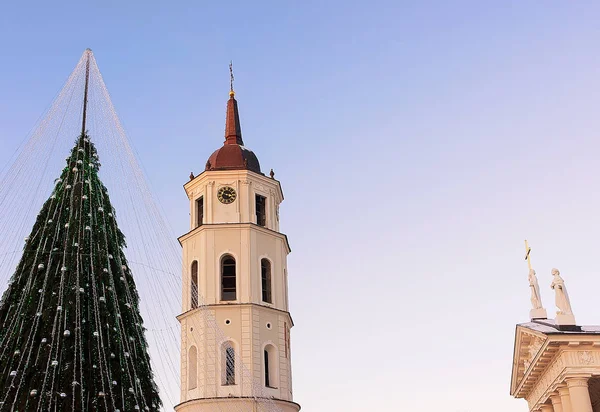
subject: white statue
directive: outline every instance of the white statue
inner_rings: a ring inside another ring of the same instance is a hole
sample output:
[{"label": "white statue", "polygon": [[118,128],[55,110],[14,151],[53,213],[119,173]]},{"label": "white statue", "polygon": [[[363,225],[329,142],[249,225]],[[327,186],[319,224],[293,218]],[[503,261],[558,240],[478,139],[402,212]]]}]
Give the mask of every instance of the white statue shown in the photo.
[{"label": "white statue", "polygon": [[528,263],[529,271],[528,279],[531,292],[531,300],[532,308],[530,311],[530,320],[541,319],[547,319],[547,313],[542,304],[540,290],[536,273],[532,268],[530,257],[531,247],[530,249],[529,245],[526,239],[525,241],[526,253],[525,259]]},{"label": "white statue", "polygon": [[552,271],[553,279],[551,287],[555,292],[555,304],[558,309],[557,315],[573,315],[571,306],[569,298],[564,281],[561,277],[558,269],[554,268]]},{"label": "white statue", "polygon": [[535,270],[530,269],[528,278],[531,291],[531,301],[533,309],[542,309],[542,305],[539,285]]}]

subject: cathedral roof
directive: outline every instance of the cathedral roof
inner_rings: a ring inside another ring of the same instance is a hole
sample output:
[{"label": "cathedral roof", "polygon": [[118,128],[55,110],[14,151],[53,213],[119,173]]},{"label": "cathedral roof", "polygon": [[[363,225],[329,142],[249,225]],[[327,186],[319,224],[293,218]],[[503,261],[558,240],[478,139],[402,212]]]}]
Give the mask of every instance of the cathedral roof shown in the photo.
[{"label": "cathedral roof", "polygon": [[585,334],[600,334],[600,325],[576,326],[570,326],[566,327],[563,325],[559,325],[552,319],[545,319],[541,320],[536,320],[520,324],[517,325],[523,327],[548,335],[555,334],[570,334],[574,333]]},{"label": "cathedral roof", "polygon": [[257,156],[250,150],[245,147],[242,137],[238,107],[234,92],[232,89],[227,105],[226,123],[225,132],[225,140],[223,146],[214,152],[209,158],[206,164],[205,171],[219,170],[250,170],[254,172],[262,174]]}]

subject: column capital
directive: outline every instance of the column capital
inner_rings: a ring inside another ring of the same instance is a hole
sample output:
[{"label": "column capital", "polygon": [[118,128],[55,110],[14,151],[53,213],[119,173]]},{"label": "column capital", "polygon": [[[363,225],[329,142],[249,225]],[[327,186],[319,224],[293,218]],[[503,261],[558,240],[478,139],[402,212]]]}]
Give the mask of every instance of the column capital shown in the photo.
[{"label": "column capital", "polygon": [[587,388],[588,386],[588,381],[591,377],[591,375],[583,375],[567,376],[565,379],[566,385],[567,383],[568,388],[579,387],[583,387]]},{"label": "column capital", "polygon": [[[552,401],[553,405],[555,402],[560,403],[561,401],[560,394],[558,390],[549,395],[549,399]],[[568,390],[568,388],[566,387],[564,388]]]},{"label": "column capital", "polygon": [[588,386],[588,381],[592,374],[574,374],[565,378],[569,390],[571,406],[571,412],[593,412]]},{"label": "column capital", "polygon": [[573,410],[571,404],[570,395],[568,386],[564,383],[563,383],[559,385],[558,385],[557,389],[561,399],[561,408],[556,408],[556,412],[572,412]]},{"label": "column capital", "polygon": [[553,406],[548,404],[545,404],[540,406],[540,411],[543,412],[552,412],[554,411]]},{"label": "column capital", "polygon": [[[559,392],[554,392],[549,396],[551,401],[551,402],[554,409],[554,412],[563,412],[562,404],[562,400],[560,395]],[[567,389],[568,391],[568,388],[564,388]]]}]

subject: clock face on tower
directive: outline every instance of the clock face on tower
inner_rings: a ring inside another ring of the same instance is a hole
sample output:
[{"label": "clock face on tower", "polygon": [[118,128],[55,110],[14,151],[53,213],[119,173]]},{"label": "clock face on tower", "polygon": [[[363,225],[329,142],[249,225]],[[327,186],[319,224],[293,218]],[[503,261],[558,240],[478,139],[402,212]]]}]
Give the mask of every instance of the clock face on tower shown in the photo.
[{"label": "clock face on tower", "polygon": [[218,191],[217,196],[219,201],[224,204],[229,204],[234,202],[236,198],[237,195],[235,189],[231,187],[227,186],[223,187],[221,187]]}]

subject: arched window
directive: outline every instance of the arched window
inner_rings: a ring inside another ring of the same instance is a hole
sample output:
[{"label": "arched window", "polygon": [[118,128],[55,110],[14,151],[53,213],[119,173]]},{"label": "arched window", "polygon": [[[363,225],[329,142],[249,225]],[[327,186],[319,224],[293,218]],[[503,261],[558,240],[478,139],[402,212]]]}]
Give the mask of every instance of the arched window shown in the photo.
[{"label": "arched window", "polygon": [[188,390],[191,390],[197,388],[197,349],[195,346],[191,346],[188,353]]},{"label": "arched window", "polygon": [[235,385],[235,351],[231,342],[225,342],[222,346],[222,367],[223,385]]},{"label": "arched window", "polygon": [[222,258],[221,265],[221,300],[226,301],[231,301],[236,300],[236,261],[231,255],[227,255]]},{"label": "arched window", "polygon": [[263,258],[261,261],[261,268],[262,290],[262,301],[269,303],[272,303],[272,297],[271,264],[268,259]]},{"label": "arched window", "polygon": [[267,345],[264,349],[264,355],[263,353],[264,361],[263,367],[264,371],[264,383],[266,387],[275,388],[277,387],[276,384],[278,380],[277,371],[277,365],[278,361],[277,356],[277,352],[276,348],[272,345]]},{"label": "arched window", "polygon": [[191,266],[191,289],[190,293],[191,299],[191,309],[194,309],[198,307],[199,298],[198,289],[198,262],[194,261]]}]

